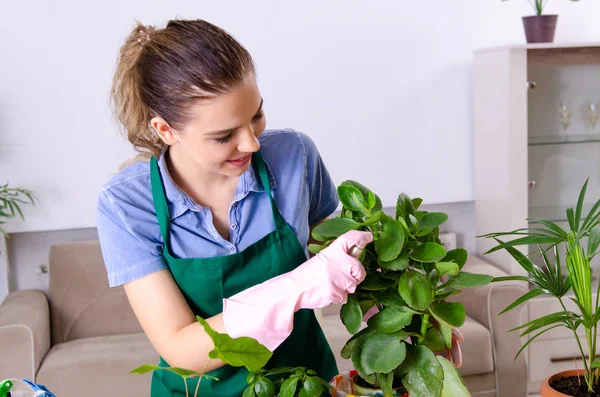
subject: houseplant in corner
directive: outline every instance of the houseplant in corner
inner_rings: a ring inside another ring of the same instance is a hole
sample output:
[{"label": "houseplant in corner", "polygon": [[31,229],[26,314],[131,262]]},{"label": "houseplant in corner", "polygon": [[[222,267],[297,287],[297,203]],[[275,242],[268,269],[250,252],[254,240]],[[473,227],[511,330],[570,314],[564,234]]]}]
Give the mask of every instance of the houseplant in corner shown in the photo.
[{"label": "houseplant in corner", "polygon": [[[546,43],[553,42],[554,38],[558,16],[557,14],[547,15],[543,14],[544,9],[549,0],[528,0],[534,9],[536,15],[526,16],[522,17],[527,43]],[[576,2],[580,0],[571,0],[569,1]]]},{"label": "houseplant in corner", "polygon": [[[354,368],[349,382],[345,373],[344,386],[339,385],[339,377],[331,382],[338,389],[335,395],[351,394],[355,395],[402,396],[466,396],[470,395],[453,363],[438,353],[451,349],[453,329],[460,327],[465,320],[465,308],[461,303],[444,301],[450,296],[461,292],[462,288],[477,287],[489,283],[494,277],[461,271],[467,259],[467,251],[460,248],[446,252],[439,238],[439,228],[448,218],[446,213],[420,211],[421,198],[412,199],[403,193],[398,196],[394,217],[383,212],[381,201],[372,191],[355,181],[345,181],[338,188],[338,195],[342,204],[341,214],[322,223],[313,229],[312,238],[320,243],[310,245],[309,250],[315,253],[327,246],[337,237],[350,230],[370,231],[373,235],[373,242],[366,246],[360,257],[366,271],[366,278],[349,297],[341,309],[341,319],[350,335],[341,352],[343,358],[352,360]],[[365,328],[360,329],[365,314],[374,312],[373,316],[368,318]]]},{"label": "houseplant in corner", "polygon": [[[493,281],[514,280],[530,281],[532,287],[530,291],[505,308],[501,313],[508,311],[539,295],[546,294],[557,299],[562,310],[530,321],[514,329],[521,331],[521,336],[530,335],[529,339],[522,347],[517,354],[543,333],[558,327],[565,327],[573,332],[579,355],[583,363],[583,368],[552,374],[541,384],[541,397],[575,396],[582,397],[594,397],[600,389],[598,384],[599,376],[600,360],[596,358],[596,340],[600,315],[600,279],[593,281],[590,261],[597,254],[600,243],[600,199],[595,203],[587,214],[582,213],[589,177],[581,188],[575,208],[570,207],[565,211],[569,226],[566,230],[550,220],[534,218],[528,219],[542,226],[503,232],[490,233],[479,237],[494,239],[498,244],[488,251],[506,250],[520,265],[527,272],[527,276],[513,276]],[[537,246],[531,253],[539,254],[542,264],[538,266],[516,246]],[[570,311],[565,303],[569,300],[573,301],[577,309]],[[584,341],[576,332],[583,328],[585,336]],[[501,240],[506,236],[518,236],[508,241]],[[563,275],[562,264],[566,266],[567,273]],[[596,296],[592,296],[594,287]]]},{"label": "houseplant in corner", "polygon": [[[0,187],[0,226],[1,225],[7,223],[2,218],[8,219],[18,216],[23,220],[23,215],[20,206],[22,204],[34,204],[34,198],[32,192],[28,190],[20,188],[11,188],[8,183]],[[6,236],[8,235],[1,226],[0,227],[0,233]]]}]

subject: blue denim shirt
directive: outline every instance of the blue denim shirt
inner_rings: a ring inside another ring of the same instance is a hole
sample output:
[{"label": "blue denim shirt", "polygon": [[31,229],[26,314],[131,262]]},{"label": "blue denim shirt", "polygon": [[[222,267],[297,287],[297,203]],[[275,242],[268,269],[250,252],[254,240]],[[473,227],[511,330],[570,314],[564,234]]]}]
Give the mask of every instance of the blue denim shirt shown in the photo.
[{"label": "blue denim shirt", "polygon": [[[149,162],[138,162],[124,169],[112,177],[102,186],[97,205],[97,218],[98,232],[110,286],[118,286],[168,267],[162,257],[162,240],[152,199]],[[252,166],[239,179],[235,196],[229,212],[230,230],[230,241],[223,239],[214,227],[210,209],[196,203],[174,183],[167,170],[163,151],[158,163],[165,189],[171,219],[170,232],[170,249],[174,257],[181,258],[223,256],[243,250],[275,229],[269,200]],[[273,197],[282,215],[296,233],[301,244],[306,248],[310,226],[324,219],[337,209],[338,200],[336,188],[314,143],[306,134],[291,130],[269,130],[260,135],[261,152],[267,165]]]}]

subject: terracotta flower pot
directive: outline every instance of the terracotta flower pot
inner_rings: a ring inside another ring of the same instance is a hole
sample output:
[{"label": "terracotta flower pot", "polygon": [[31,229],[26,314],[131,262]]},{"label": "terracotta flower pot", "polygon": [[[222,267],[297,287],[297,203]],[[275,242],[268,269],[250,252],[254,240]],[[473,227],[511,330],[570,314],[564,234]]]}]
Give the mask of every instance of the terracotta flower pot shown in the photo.
[{"label": "terracotta flower pot", "polygon": [[556,27],[558,15],[536,15],[534,16],[527,16],[522,18],[527,42],[530,43],[549,43],[554,41]]},{"label": "terracotta flower pot", "polygon": [[573,376],[583,376],[585,372],[582,368],[579,370],[571,370],[563,371],[548,377],[543,381],[541,385],[540,390],[541,397],[572,397],[557,391],[550,386],[551,382],[556,379],[561,378]]},{"label": "terracotta flower pot", "polygon": [[[330,383],[333,388],[330,392],[331,396],[336,397],[383,397],[383,393],[379,390],[362,387],[354,383],[354,379],[357,375],[357,370],[352,370],[338,375],[332,379]],[[394,397],[409,397],[409,395],[405,392],[403,388],[394,389]]]}]

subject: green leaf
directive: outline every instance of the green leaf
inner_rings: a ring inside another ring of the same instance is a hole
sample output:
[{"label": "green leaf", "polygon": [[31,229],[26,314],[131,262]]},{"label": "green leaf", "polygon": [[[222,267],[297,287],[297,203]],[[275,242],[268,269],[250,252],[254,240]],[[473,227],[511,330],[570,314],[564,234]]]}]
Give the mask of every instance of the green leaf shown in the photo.
[{"label": "green leaf", "polygon": [[454,276],[458,274],[460,269],[458,264],[454,262],[439,262],[435,264],[438,273],[441,275],[447,274],[451,276]]},{"label": "green leaf", "polygon": [[362,222],[366,225],[373,225],[381,221],[382,218],[384,213],[382,212],[384,211],[378,211],[374,213]]},{"label": "green leaf", "polygon": [[260,377],[255,384],[254,389],[257,397],[273,397],[275,394],[275,387],[272,381],[265,377]]},{"label": "green leaf", "polygon": [[312,244],[308,244],[308,251],[313,254],[316,254],[328,246],[325,244],[321,245],[317,244],[310,243]]},{"label": "green leaf", "polygon": [[471,397],[471,396],[462,378],[453,363],[441,356],[435,356],[441,365],[443,370],[443,383],[441,395],[440,397]]},{"label": "green leaf", "polygon": [[423,202],[422,198],[416,198],[412,199],[412,202],[414,210],[417,211],[422,203]]},{"label": "green leaf", "polygon": [[414,249],[409,253],[409,257],[417,262],[430,263],[438,261],[445,257],[447,253],[443,246],[437,243],[431,242],[425,242]]},{"label": "green leaf", "polygon": [[403,340],[407,337],[407,333],[402,332],[390,333],[384,334],[376,333],[364,339],[364,343],[360,353],[360,359],[363,369],[367,374],[384,373],[389,373],[398,367],[404,360],[406,353],[406,345]]},{"label": "green leaf", "polygon": [[324,238],[329,239],[334,239],[351,230],[357,230],[360,228],[361,224],[351,219],[343,218],[336,217],[336,218],[329,219],[319,224],[313,229],[313,233]]},{"label": "green leaf", "polygon": [[359,376],[372,384],[376,381],[376,377],[372,375],[366,373],[363,367],[363,361],[361,357],[362,351],[365,344],[368,338],[358,338],[354,344],[351,354],[351,360],[355,370],[357,371]]},{"label": "green leaf", "polygon": [[344,207],[351,209],[353,211],[365,213],[367,205],[365,198],[359,189],[353,186],[347,185],[340,185],[337,189],[339,198]]},{"label": "green leaf", "polygon": [[402,218],[407,221],[409,220],[409,216],[415,214],[414,206],[412,201],[408,195],[402,192],[398,197],[397,201],[396,210],[396,219]]},{"label": "green leaf", "polygon": [[371,273],[366,276],[362,283],[359,284],[359,287],[364,290],[371,291],[383,290],[387,288],[395,285],[395,281],[388,278],[384,278],[377,274]]},{"label": "green leaf", "polygon": [[588,244],[587,248],[588,256],[591,256],[595,254],[597,250],[600,245],[600,226],[597,226],[592,229],[588,238]]},{"label": "green leaf", "polygon": [[369,190],[367,196],[367,205],[370,210],[374,208],[376,206],[377,202],[377,201],[376,197],[373,192]]},{"label": "green leaf", "polygon": [[341,185],[344,185],[356,187],[362,194],[363,197],[369,197],[369,192],[371,192],[370,194],[374,195],[376,203],[375,204],[371,209],[373,212],[382,210],[382,203],[379,197],[368,189],[368,188],[356,181],[351,180],[347,180],[343,182],[342,181]]},{"label": "green leaf", "polygon": [[398,289],[394,288],[390,288],[388,291],[382,292],[378,294],[378,302],[387,307],[395,307],[399,308],[407,306],[407,303],[402,298],[399,294]]},{"label": "green leaf", "polygon": [[429,348],[435,352],[442,351],[446,349],[446,344],[443,336],[440,330],[434,327],[428,328],[428,330],[423,341],[423,345]]},{"label": "green leaf", "polygon": [[393,396],[393,384],[394,376],[393,372],[389,373],[378,373],[377,376],[381,390],[384,394],[386,396]]},{"label": "green leaf", "polygon": [[446,345],[446,348],[451,349],[452,347],[452,328],[444,323],[440,323],[439,325],[441,334]]},{"label": "green leaf", "polygon": [[213,330],[207,322],[199,316],[196,316],[198,322],[202,324],[206,332],[213,341],[215,348],[209,354],[209,358],[218,359],[234,367],[246,367],[250,372],[255,371],[265,366],[272,356],[273,353],[253,338],[246,337],[232,338],[228,335],[219,333]]},{"label": "green leaf", "polygon": [[447,324],[448,326],[456,328],[462,326],[465,320],[466,316],[466,311],[464,305],[460,303],[456,302],[440,302],[440,303],[433,305],[430,310],[435,319],[442,323]]},{"label": "green leaf", "polygon": [[424,214],[419,220],[419,230],[428,229],[433,229],[440,226],[448,220],[448,216],[446,213],[438,212],[430,212]]},{"label": "green leaf", "polygon": [[377,333],[393,333],[401,330],[405,326],[409,325],[412,320],[413,313],[405,310],[390,307],[384,309],[369,319],[367,323],[369,327],[373,328]]},{"label": "green leaf", "polygon": [[303,387],[307,394],[308,395],[313,397],[317,397],[321,395],[323,391],[323,388],[321,382],[315,377],[309,377],[307,376],[305,381],[304,382]]},{"label": "green leaf", "polygon": [[256,395],[254,391],[254,384],[252,384],[245,388],[242,397],[256,397]]},{"label": "green leaf", "polygon": [[465,249],[461,248],[457,248],[446,252],[445,257],[441,260],[444,262],[454,262],[458,264],[460,269],[464,266],[466,262],[468,257],[468,253]]},{"label": "green leaf", "polygon": [[384,261],[378,258],[378,262],[379,266],[385,269],[397,271],[401,271],[406,269],[409,265],[409,259],[407,251],[402,251],[396,258],[390,261]]},{"label": "green leaf", "polygon": [[363,315],[362,310],[360,304],[355,295],[349,295],[346,303],[342,305],[341,312],[341,317],[342,321],[349,333],[354,334],[359,331],[361,324]]},{"label": "green leaf", "polygon": [[405,302],[412,308],[416,310],[424,310],[428,308],[432,301],[433,297],[433,291],[429,281],[425,275],[416,271],[409,269],[404,272],[399,280],[398,289],[400,295]]},{"label": "green leaf", "polygon": [[358,340],[362,338],[370,335],[374,333],[374,330],[370,328],[364,328],[364,329],[352,336],[346,343],[341,350],[340,356],[345,359],[350,359],[353,350],[355,345],[358,341]]},{"label": "green leaf", "polygon": [[489,275],[483,274],[478,274],[461,271],[458,275],[454,277],[449,281],[446,284],[455,288],[473,288],[483,286],[488,284],[495,278]]},{"label": "green leaf", "polygon": [[407,373],[402,382],[411,396],[422,396],[435,397],[440,396],[443,385],[443,378],[444,374],[442,366],[431,351],[426,346],[411,346],[408,350],[406,363],[403,366],[403,371]]},{"label": "green leaf", "polygon": [[529,291],[517,299],[512,303],[500,312],[499,314],[502,314],[512,309],[533,298],[543,294],[545,293],[542,289],[536,288],[534,288]]},{"label": "green leaf", "polygon": [[595,369],[600,368],[600,358],[596,358],[592,363],[590,369]]},{"label": "green leaf", "polygon": [[574,222],[574,229],[572,230],[579,230],[579,226],[581,218],[582,210],[583,206],[588,183],[589,181],[589,177],[588,177],[585,182],[580,192],[577,204],[575,217]]},{"label": "green leaf", "polygon": [[375,242],[375,250],[380,259],[385,262],[395,259],[400,253],[404,245],[405,235],[401,223],[397,221],[393,221],[383,225],[383,229],[379,237]]}]

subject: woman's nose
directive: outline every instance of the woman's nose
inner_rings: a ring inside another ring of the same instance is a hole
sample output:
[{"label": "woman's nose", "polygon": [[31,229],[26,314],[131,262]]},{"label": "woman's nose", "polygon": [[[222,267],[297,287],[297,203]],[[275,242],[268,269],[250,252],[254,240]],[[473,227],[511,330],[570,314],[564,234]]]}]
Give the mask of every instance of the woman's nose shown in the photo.
[{"label": "woman's nose", "polygon": [[241,138],[238,144],[238,151],[245,153],[249,153],[256,152],[260,148],[260,144],[254,131],[252,127],[246,127],[241,135]]}]

